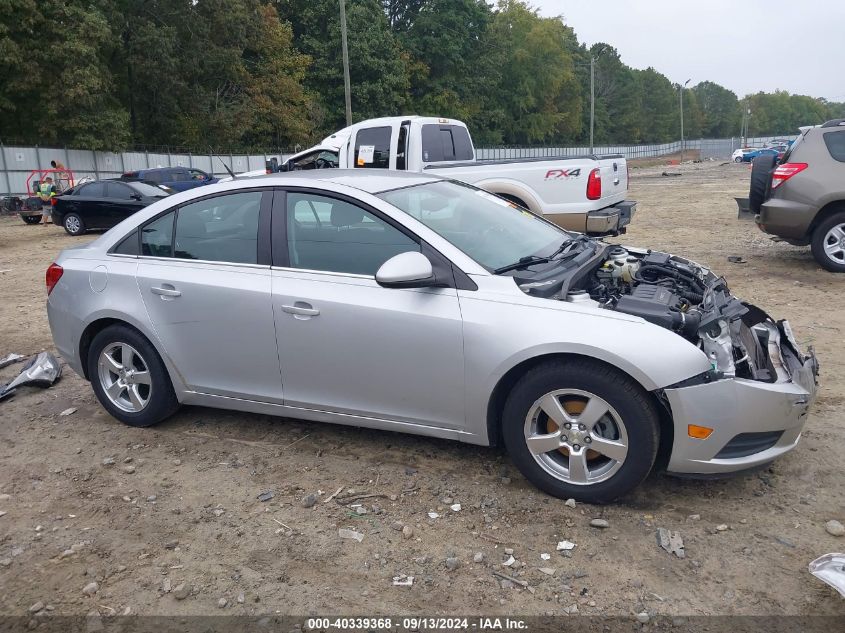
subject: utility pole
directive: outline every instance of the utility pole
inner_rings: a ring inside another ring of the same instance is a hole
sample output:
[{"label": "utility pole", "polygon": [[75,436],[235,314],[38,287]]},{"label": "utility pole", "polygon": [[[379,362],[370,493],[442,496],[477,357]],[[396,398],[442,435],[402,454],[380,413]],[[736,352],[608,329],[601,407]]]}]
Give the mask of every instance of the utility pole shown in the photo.
[{"label": "utility pole", "polygon": [[343,66],[344,78],[345,100],[346,126],[352,125],[351,94],[347,37],[347,31],[345,5],[345,0],[339,0],[340,6],[340,16]]},{"label": "utility pole", "polygon": [[680,162],[682,163],[684,159],[684,151],[685,147],[684,136],[684,129],[683,106],[683,93],[689,83],[692,79],[688,79],[683,85],[679,87],[680,103],[680,120],[681,142],[681,153]]},{"label": "utility pole", "polygon": [[591,55],[590,60],[590,154],[594,154],[594,132],[595,102],[595,62],[606,49],[606,47],[602,47],[595,56]]}]

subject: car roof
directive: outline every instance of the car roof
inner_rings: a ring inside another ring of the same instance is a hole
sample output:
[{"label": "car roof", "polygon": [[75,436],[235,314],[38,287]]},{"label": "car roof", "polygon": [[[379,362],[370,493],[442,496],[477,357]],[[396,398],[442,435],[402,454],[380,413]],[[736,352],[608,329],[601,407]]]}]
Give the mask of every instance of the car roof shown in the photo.
[{"label": "car roof", "polygon": [[235,182],[243,180],[256,181],[270,181],[274,184],[284,185],[307,184],[307,182],[295,182],[299,181],[319,181],[339,184],[357,189],[367,193],[374,194],[390,190],[446,180],[432,174],[400,172],[377,169],[331,169],[329,170],[310,170],[279,174],[262,175],[243,178],[237,178]]}]

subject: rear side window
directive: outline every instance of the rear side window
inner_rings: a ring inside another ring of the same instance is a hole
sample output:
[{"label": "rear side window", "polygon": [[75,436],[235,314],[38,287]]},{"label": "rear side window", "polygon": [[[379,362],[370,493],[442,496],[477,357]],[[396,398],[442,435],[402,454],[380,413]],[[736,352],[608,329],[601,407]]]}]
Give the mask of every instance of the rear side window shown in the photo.
[{"label": "rear side window", "polygon": [[85,185],[80,191],[79,195],[89,197],[95,197],[99,198],[104,197],[105,191],[105,184],[101,182],[94,182]]},{"label": "rear side window", "polygon": [[431,124],[422,125],[422,149],[424,162],[444,162],[460,160],[473,160],[473,149],[467,129],[460,126]]},{"label": "rear side window", "polygon": [[109,182],[106,186],[106,197],[111,198],[125,200],[129,200],[135,192],[128,186],[117,182]]},{"label": "rear side window", "polygon": [[831,156],[838,162],[845,162],[845,130],[841,131],[831,132],[824,134],[824,141]]},{"label": "rear side window", "polygon": [[175,258],[253,264],[257,263],[259,214],[263,192],[254,191],[220,196],[185,205],[179,209],[176,221],[175,240]]},{"label": "rear side window", "polygon": [[158,257],[172,257],[172,246],[173,228],[175,213],[172,211],[149,223],[142,228],[141,247],[142,255]]},{"label": "rear side window", "polygon": [[354,158],[355,168],[380,168],[389,169],[391,127],[374,127],[360,130],[356,135]]}]

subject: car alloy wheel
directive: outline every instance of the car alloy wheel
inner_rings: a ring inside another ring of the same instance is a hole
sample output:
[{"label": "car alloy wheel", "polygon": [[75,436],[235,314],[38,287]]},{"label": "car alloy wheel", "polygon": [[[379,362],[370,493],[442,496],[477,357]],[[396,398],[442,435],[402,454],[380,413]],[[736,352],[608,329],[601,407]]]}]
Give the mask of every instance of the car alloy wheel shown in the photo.
[{"label": "car alloy wheel", "polygon": [[82,231],[82,224],[80,219],[78,216],[71,214],[66,217],[64,221],[64,226],[68,233],[75,235]]},{"label": "car alloy wheel", "polygon": [[838,265],[845,265],[845,222],[831,227],[825,235],[822,242],[825,255],[834,263]]},{"label": "car alloy wheel", "polygon": [[152,383],[148,364],[139,352],[133,347],[125,343],[113,343],[103,349],[98,359],[98,375],[101,386],[105,395],[113,405],[123,411],[130,413],[138,413],[144,410],[150,401],[152,394]]},{"label": "car alloy wheel", "polygon": [[615,475],[624,464],[628,453],[628,434],[622,418],[605,400],[590,392],[576,389],[563,389],[547,393],[535,402],[525,419],[524,429],[525,441],[529,451],[536,462],[545,472],[559,480],[574,485],[590,485],[606,481]]}]

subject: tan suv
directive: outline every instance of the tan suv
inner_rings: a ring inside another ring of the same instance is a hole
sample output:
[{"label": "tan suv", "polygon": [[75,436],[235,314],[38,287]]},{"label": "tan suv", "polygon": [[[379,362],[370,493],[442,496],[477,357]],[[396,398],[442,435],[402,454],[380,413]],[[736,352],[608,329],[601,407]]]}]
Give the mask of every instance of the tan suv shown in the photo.
[{"label": "tan suv", "polygon": [[775,156],[759,156],[753,160],[749,199],[749,209],[757,215],[755,220],[761,230],[780,237],[791,244],[810,245],[815,258],[822,267],[832,272],[845,272],[845,119],[836,119],[814,127],[801,127],[801,134],[779,162]]}]

